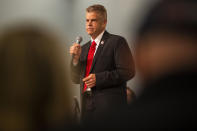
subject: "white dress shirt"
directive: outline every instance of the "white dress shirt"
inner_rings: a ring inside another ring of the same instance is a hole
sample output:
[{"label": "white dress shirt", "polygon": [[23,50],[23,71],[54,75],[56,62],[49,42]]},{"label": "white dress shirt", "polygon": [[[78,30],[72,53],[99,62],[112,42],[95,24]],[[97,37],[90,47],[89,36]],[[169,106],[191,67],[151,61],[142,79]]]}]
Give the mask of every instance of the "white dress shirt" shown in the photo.
[{"label": "white dress shirt", "polygon": [[96,43],[96,48],[94,53],[94,57],[95,55],[97,50],[103,35],[105,31],[105,30],[97,36],[95,40],[94,41],[91,37],[91,42],[95,41]]}]

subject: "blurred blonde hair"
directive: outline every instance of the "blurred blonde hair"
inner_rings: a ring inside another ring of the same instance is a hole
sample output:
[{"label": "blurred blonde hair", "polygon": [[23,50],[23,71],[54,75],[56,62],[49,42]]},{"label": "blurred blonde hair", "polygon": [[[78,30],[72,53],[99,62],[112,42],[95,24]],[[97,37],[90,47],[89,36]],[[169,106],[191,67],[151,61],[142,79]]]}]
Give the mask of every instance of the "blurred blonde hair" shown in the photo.
[{"label": "blurred blonde hair", "polygon": [[32,24],[28,25],[24,25],[20,26],[14,26],[9,28],[5,30],[0,35],[0,58],[1,62],[0,67],[0,82],[1,86],[0,93],[0,117],[0,130],[41,130],[46,127],[58,125],[58,123],[69,121],[70,117],[70,101],[69,90],[70,86],[67,75],[68,74],[65,61],[66,59],[60,46],[60,43],[57,38],[46,30]]}]

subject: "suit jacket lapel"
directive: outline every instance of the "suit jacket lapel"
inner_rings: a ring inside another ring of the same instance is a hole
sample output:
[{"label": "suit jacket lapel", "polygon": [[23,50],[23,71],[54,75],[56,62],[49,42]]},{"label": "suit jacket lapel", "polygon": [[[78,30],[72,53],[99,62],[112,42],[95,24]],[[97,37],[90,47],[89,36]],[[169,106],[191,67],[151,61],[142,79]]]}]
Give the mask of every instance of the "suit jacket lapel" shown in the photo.
[{"label": "suit jacket lapel", "polygon": [[101,40],[99,44],[98,48],[94,57],[93,60],[91,67],[90,72],[92,72],[93,68],[95,65],[97,61],[97,60],[102,52],[104,46],[107,40],[109,33],[106,31],[105,31]]}]

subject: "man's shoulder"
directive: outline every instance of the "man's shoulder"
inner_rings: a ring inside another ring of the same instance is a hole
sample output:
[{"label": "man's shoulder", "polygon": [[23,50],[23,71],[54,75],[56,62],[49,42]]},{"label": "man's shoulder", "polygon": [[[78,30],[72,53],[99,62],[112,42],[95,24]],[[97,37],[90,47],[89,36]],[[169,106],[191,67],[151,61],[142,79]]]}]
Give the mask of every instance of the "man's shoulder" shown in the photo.
[{"label": "man's shoulder", "polygon": [[125,39],[123,36],[115,34],[108,33],[110,39],[122,40],[126,40]]}]

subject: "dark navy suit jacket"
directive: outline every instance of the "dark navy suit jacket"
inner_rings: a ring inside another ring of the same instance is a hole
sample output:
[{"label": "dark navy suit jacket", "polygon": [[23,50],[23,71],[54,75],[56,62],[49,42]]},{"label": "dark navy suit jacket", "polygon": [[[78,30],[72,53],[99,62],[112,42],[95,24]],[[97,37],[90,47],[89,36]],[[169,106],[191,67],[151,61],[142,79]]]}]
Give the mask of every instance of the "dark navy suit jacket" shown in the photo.
[{"label": "dark navy suit jacket", "polygon": [[[94,57],[90,73],[94,73],[96,76],[96,86],[92,88],[93,97],[93,101],[91,106],[94,106],[94,111],[99,114],[98,112],[108,109],[113,109],[118,108],[126,104],[126,82],[131,79],[134,75],[135,74],[134,63],[130,49],[126,41],[123,37],[116,35],[110,34],[106,31],[105,31],[102,38],[100,42],[100,44]],[[88,52],[91,44],[91,41],[88,42],[82,46],[82,52],[80,57],[80,61],[77,66],[73,66],[71,61],[72,81],[75,83],[80,84],[81,92],[83,95],[83,90],[84,84],[82,80],[85,76],[86,63],[87,59]],[[85,103],[82,99],[82,111],[86,111],[86,107],[83,103]]]}]

